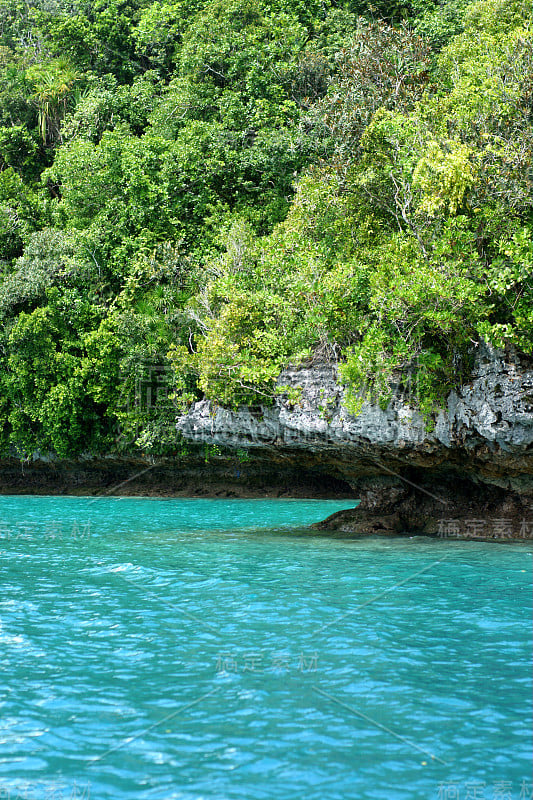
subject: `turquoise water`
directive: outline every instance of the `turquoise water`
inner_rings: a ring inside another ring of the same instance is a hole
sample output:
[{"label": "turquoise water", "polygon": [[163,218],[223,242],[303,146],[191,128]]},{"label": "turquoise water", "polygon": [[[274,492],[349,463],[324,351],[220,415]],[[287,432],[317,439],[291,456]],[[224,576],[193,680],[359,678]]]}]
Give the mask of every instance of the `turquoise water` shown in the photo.
[{"label": "turquoise water", "polygon": [[3,584],[0,606],[0,798],[122,800],[352,800],[431,800],[503,800],[531,798],[531,606],[532,550],[528,544],[504,545],[416,538],[355,541],[318,535],[304,526],[350,504],[327,501],[2,497],[0,501],[0,556]]}]

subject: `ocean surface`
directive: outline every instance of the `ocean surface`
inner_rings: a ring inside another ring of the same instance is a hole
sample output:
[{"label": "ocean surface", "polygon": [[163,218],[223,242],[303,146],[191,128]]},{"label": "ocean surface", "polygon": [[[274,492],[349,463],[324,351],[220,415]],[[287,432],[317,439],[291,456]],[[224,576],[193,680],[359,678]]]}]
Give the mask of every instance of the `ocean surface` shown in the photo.
[{"label": "ocean surface", "polygon": [[38,800],[414,800],[525,800],[532,798],[532,547],[524,544],[493,544],[419,538],[350,540],[317,533],[308,525],[354,503],[333,501],[106,498],[0,497],[0,710],[0,798]]}]

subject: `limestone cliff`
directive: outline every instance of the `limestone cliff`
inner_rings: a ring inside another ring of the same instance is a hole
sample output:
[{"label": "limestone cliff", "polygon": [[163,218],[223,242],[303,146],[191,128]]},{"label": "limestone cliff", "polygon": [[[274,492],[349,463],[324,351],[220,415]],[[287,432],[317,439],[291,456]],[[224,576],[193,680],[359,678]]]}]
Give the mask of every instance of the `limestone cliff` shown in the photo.
[{"label": "limestone cliff", "polygon": [[300,468],[349,483],[362,502],[355,512],[340,512],[325,525],[352,532],[418,532],[433,535],[498,539],[529,538],[533,531],[533,406],[533,366],[516,355],[484,348],[478,353],[470,381],[448,397],[446,410],[441,412],[430,429],[403,396],[396,396],[385,411],[367,401],[358,416],[351,415],[344,406],[345,394],[334,366],[320,365],[287,370],[279,377],[279,385],[298,389],[299,399],[294,403],[294,392],[279,394],[273,406],[234,411],[212,407],[207,401],[195,403],[188,414],[178,419],[177,428],[187,440],[245,450],[252,463],[277,464],[280,470]]}]

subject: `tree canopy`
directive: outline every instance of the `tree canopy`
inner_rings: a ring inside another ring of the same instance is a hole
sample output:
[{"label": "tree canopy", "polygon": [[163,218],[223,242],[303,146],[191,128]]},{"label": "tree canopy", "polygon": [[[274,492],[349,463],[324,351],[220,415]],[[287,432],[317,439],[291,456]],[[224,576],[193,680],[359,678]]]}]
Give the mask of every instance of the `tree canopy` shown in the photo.
[{"label": "tree canopy", "polygon": [[365,391],[385,405],[400,383],[430,421],[451,388],[468,375],[473,351],[483,340],[530,354],[533,346],[532,221],[533,155],[533,37],[529,4],[522,0],[381,0],[377,3],[267,0],[102,0],[89,4],[76,0],[0,0],[0,440],[3,451],[27,458],[36,450],[66,456],[114,451],[175,452],[180,446],[173,428],[176,412],[202,397],[227,406],[273,402],[281,369],[287,364],[333,361],[349,390],[349,409],[357,414]]}]

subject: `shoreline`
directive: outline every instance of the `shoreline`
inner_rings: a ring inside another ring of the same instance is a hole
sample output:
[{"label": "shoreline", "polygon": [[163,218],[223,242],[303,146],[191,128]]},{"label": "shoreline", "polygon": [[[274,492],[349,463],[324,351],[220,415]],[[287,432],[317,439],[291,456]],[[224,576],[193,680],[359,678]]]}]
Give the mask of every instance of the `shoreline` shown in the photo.
[{"label": "shoreline", "polygon": [[353,488],[346,482],[316,470],[308,470],[291,465],[257,462],[240,464],[227,457],[219,457],[207,463],[204,459],[193,455],[185,460],[167,457],[151,463],[145,459],[133,457],[102,457],[80,460],[37,460],[27,463],[12,459],[0,459],[0,495],[103,496],[188,497],[239,498],[274,498],[359,500]]},{"label": "shoreline", "polygon": [[196,453],[186,459],[166,458],[150,463],[146,458],[111,456],[78,460],[44,459],[25,463],[12,458],[0,460],[0,496],[101,497],[136,497],[143,498],[336,500],[353,502],[355,507],[337,512],[311,527],[317,533],[354,539],[378,537],[399,538],[419,536],[433,539],[495,543],[533,542],[533,506],[520,497],[496,487],[475,486],[468,482],[442,476],[437,482],[423,471],[407,479],[378,476],[371,476],[349,483],[317,463],[313,467],[293,461],[254,459],[244,464],[225,454],[208,462]]}]

